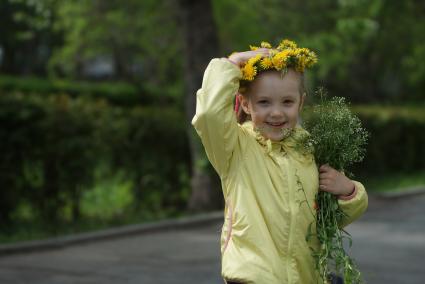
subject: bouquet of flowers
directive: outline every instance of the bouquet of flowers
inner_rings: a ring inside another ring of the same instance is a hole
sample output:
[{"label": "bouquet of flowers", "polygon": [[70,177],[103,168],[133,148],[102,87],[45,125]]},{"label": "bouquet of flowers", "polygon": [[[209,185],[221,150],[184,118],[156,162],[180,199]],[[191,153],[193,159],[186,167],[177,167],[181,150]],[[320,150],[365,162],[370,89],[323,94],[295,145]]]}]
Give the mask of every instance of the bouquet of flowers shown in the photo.
[{"label": "bouquet of flowers", "polygon": [[[313,111],[304,123],[304,127],[312,135],[305,141],[304,146],[313,151],[317,165],[327,164],[340,171],[346,171],[348,166],[363,159],[365,154],[365,147],[369,134],[361,125],[360,119],[351,112],[344,98],[340,97],[327,98],[325,90],[320,89],[315,93],[319,96],[320,102],[313,107]],[[345,283],[357,283],[361,281],[360,273],[355,264],[352,258],[350,258],[344,249],[343,244],[343,239],[348,239],[351,247],[352,243],[351,236],[339,226],[340,222],[345,214],[339,207],[336,196],[320,190],[316,197],[316,202],[317,216],[316,220],[317,236],[320,242],[320,247],[319,251],[313,251],[319,273],[323,280],[327,281],[330,274],[328,262],[333,260],[335,267],[335,272],[343,276]],[[307,233],[307,240],[311,237],[311,233]]]}]

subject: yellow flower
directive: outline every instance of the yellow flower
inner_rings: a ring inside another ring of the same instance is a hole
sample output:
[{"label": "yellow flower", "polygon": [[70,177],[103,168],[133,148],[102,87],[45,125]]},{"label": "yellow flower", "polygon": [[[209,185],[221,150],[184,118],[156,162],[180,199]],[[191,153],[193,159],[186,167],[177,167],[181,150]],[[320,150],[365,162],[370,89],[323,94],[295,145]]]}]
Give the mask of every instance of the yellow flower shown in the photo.
[{"label": "yellow flower", "polygon": [[293,49],[297,48],[297,47],[296,43],[290,40],[286,39],[285,39],[283,40],[282,40],[278,47],[279,50],[288,49]]},{"label": "yellow flower", "polygon": [[276,70],[280,70],[284,68],[286,66],[285,61],[283,58],[278,57],[274,57],[272,60],[273,65]]},{"label": "yellow flower", "polygon": [[261,47],[264,48],[272,48],[271,44],[267,42],[263,41],[262,43],[261,41]]},{"label": "yellow flower", "polygon": [[289,50],[284,50],[274,55],[272,59],[273,67],[274,65],[275,69],[280,70],[286,67],[286,62],[288,58]]},{"label": "yellow flower", "polygon": [[290,49],[285,51],[287,51],[287,56],[290,57],[296,58],[299,54],[299,50],[297,49]]},{"label": "yellow flower", "polygon": [[242,73],[244,81],[245,80],[252,81],[256,75],[257,73],[257,68],[254,66],[250,64],[246,64],[242,69]]},{"label": "yellow flower", "polygon": [[260,60],[262,56],[261,54],[257,54],[256,56],[249,59],[247,63],[248,64],[254,65]]},{"label": "yellow flower", "polygon": [[299,72],[304,72],[306,68],[309,68],[315,64],[318,60],[316,54],[307,48],[298,48],[295,42],[284,38],[277,47],[273,47],[269,42],[262,41],[259,46],[250,46],[251,51],[257,50],[260,48],[268,48],[270,51],[268,57],[262,57],[262,55],[257,55],[249,59],[241,69],[242,71],[242,80],[252,81],[258,73],[264,70],[268,70],[273,68],[280,71],[289,68],[293,68]]},{"label": "yellow flower", "polygon": [[296,67],[295,65],[296,70],[300,72],[304,72],[305,68],[309,68],[317,62],[317,58],[315,53],[306,48],[299,48],[301,49],[297,49],[296,62]]},{"label": "yellow flower", "polygon": [[310,50],[306,48],[298,48],[297,51],[298,49],[298,54],[303,55],[304,55],[308,56],[310,52]]},{"label": "yellow flower", "polygon": [[305,55],[300,55],[297,59],[296,65],[295,67],[296,71],[301,72],[301,73],[304,72],[305,67],[307,62],[307,59]]},{"label": "yellow flower", "polygon": [[276,49],[272,49],[269,51],[269,55],[272,57],[276,55],[276,54],[280,52]]},{"label": "yellow flower", "polygon": [[308,56],[307,58],[306,67],[308,68],[312,66],[316,63],[317,63],[318,60],[316,54],[314,52],[310,51]]},{"label": "yellow flower", "polygon": [[265,70],[270,69],[273,67],[273,63],[271,59],[268,57],[263,58],[260,62],[260,64],[261,68]]}]

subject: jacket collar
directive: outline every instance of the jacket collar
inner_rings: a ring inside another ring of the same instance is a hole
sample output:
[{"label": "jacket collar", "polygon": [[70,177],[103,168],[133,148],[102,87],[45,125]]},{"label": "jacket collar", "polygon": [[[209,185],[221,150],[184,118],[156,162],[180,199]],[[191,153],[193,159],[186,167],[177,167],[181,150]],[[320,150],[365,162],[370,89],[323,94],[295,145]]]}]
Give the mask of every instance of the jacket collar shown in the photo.
[{"label": "jacket collar", "polygon": [[309,162],[313,161],[312,151],[302,146],[307,142],[307,139],[311,136],[305,129],[298,125],[292,129],[288,131],[288,133],[282,140],[278,141],[273,141],[269,139],[264,137],[254,126],[253,121],[247,121],[242,124],[242,128],[246,129],[248,133],[250,133],[263,148],[268,155],[273,156],[273,152],[280,152],[284,154],[288,154],[294,158],[300,161],[305,162]]}]

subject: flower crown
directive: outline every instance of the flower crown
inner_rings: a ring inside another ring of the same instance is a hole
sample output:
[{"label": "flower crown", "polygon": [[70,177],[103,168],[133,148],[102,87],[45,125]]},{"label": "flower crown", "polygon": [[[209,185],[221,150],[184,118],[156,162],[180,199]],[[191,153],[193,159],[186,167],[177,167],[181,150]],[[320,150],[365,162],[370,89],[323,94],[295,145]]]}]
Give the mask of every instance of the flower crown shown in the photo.
[{"label": "flower crown", "polygon": [[299,48],[293,40],[283,39],[277,47],[273,48],[269,42],[261,42],[260,47],[254,46],[250,46],[250,50],[256,50],[260,48],[267,48],[271,49],[270,55],[266,57],[262,57],[260,54],[251,58],[241,67],[242,73],[242,80],[248,81],[252,81],[259,72],[267,70],[274,69],[286,73],[288,68],[292,67],[297,71],[303,73],[305,68],[309,68],[317,62],[317,57],[315,53],[307,48]]}]

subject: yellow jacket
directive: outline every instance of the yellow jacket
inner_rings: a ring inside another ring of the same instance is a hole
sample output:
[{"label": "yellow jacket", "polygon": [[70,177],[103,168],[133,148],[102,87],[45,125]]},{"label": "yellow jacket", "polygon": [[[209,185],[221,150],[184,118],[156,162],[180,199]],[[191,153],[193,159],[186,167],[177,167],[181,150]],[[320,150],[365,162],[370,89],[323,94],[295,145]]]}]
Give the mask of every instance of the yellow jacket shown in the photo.
[{"label": "yellow jacket", "polygon": [[[236,282],[264,284],[299,283],[320,283],[313,258],[309,247],[318,248],[318,238],[306,242],[308,226],[315,221],[314,201],[318,188],[318,169],[311,155],[300,153],[294,149],[298,138],[307,132],[300,127],[296,127],[294,134],[280,142],[272,142],[254,130],[252,122],[248,121],[241,125],[237,123],[233,107],[234,96],[238,89],[241,72],[237,66],[223,58],[211,60],[205,71],[201,89],[198,90],[196,112],[192,123],[201,139],[208,157],[220,177],[225,201],[225,217],[221,235],[222,277]],[[355,182],[357,192],[353,199],[338,201],[342,209],[348,216],[341,226],[349,224],[361,215],[367,207],[367,195],[362,183]]]}]

